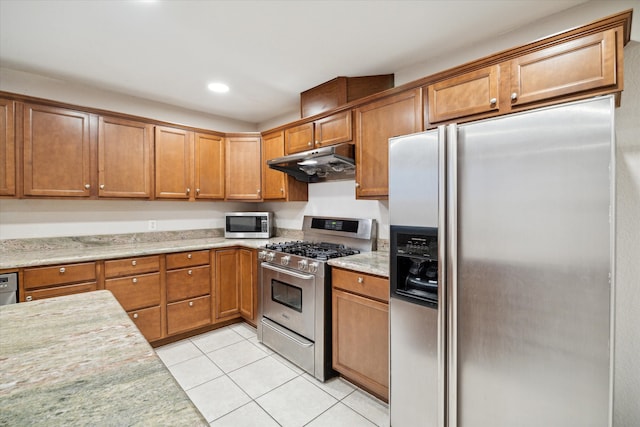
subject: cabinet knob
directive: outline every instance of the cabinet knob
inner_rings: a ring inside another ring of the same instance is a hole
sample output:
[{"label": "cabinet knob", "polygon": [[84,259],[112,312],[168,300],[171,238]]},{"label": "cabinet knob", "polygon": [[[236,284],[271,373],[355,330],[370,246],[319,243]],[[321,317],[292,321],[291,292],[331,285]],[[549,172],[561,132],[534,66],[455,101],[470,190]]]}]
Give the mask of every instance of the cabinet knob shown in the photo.
[{"label": "cabinet knob", "polygon": [[310,146],[312,146],[312,142],[310,140],[307,145]]},{"label": "cabinet knob", "polygon": [[362,277],[358,277],[357,282],[360,284],[364,283],[364,278]]},{"label": "cabinet knob", "polygon": [[280,192],[283,193],[284,193],[284,188],[280,188]]},{"label": "cabinet knob", "polygon": [[491,98],[490,100],[490,104],[493,105],[495,105],[497,103],[497,99],[495,98]]},{"label": "cabinet knob", "polygon": [[101,188],[103,190],[105,187],[104,183],[103,185],[102,183],[100,186],[100,190]]},{"label": "cabinet knob", "polygon": [[257,194],[260,194],[261,193],[261,189],[257,189]]},{"label": "cabinet knob", "polygon": [[90,184],[85,184],[85,189],[90,189],[91,185],[90,187]]},{"label": "cabinet knob", "polygon": [[355,187],[360,187],[360,185],[357,181],[355,184]]},{"label": "cabinet knob", "polygon": [[59,270],[59,271],[61,274],[65,273],[66,270],[65,267],[61,267]]},{"label": "cabinet knob", "polygon": [[134,319],[138,319],[139,316],[138,313],[134,313],[133,316]]},{"label": "cabinet knob", "polygon": [[192,301],[189,302],[189,307],[193,307],[194,306],[194,302]]},{"label": "cabinet knob", "polygon": [[187,253],[187,258],[190,259],[192,259],[192,255],[190,252],[188,255]]},{"label": "cabinet knob", "polygon": [[518,96],[519,95],[515,92],[514,91],[511,95],[511,100],[515,101],[516,99],[517,101]]},{"label": "cabinet knob", "polygon": [[188,270],[187,274],[188,272],[188,275],[192,275],[192,270]]},{"label": "cabinet knob", "polygon": [[28,302],[33,300],[33,297],[30,295],[28,296],[24,299]]},{"label": "cabinet knob", "polygon": [[131,264],[133,265],[131,266],[136,266],[137,265],[137,261],[135,260],[133,260]]},{"label": "cabinet knob", "polygon": [[196,195],[199,195],[201,190],[199,189],[201,188],[197,188],[196,191]]},{"label": "cabinet knob", "polygon": [[132,281],[134,284],[138,282],[138,278],[133,278]]},{"label": "cabinet knob", "polygon": [[321,142],[319,141],[315,141],[315,145],[317,146],[321,145]]},{"label": "cabinet knob", "polygon": [[186,188],[186,194],[189,195],[191,191],[190,188]]}]

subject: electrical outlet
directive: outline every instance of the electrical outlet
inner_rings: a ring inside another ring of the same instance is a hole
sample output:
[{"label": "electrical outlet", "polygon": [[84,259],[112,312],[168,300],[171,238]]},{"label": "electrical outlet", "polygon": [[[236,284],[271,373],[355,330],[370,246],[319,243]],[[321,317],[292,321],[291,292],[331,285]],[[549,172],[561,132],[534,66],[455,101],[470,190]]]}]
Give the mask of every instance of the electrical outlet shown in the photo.
[{"label": "electrical outlet", "polygon": [[149,220],[148,223],[148,230],[150,230],[152,231],[157,229],[157,224],[156,220]]}]

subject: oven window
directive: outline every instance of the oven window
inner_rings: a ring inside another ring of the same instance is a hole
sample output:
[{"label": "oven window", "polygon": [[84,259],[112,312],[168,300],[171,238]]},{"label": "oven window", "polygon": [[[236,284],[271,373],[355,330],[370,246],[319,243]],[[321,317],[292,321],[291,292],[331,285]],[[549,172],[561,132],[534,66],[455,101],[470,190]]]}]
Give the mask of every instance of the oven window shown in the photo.
[{"label": "oven window", "polygon": [[273,301],[284,305],[299,312],[302,312],[302,289],[298,287],[287,284],[278,280],[272,279],[271,284],[271,297]]}]

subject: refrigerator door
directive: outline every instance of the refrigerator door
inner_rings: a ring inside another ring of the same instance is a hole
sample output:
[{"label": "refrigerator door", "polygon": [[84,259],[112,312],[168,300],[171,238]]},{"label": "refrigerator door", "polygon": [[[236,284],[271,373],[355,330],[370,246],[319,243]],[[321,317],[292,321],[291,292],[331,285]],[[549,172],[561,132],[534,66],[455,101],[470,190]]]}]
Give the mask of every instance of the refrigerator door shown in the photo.
[{"label": "refrigerator door", "polygon": [[[395,427],[429,427],[444,426],[444,387],[445,381],[444,346],[446,319],[444,309],[444,263],[439,259],[438,266],[439,299],[438,304],[430,307],[391,296],[389,303],[390,319],[390,411],[391,425]],[[389,163],[389,214],[392,231],[396,226],[438,229],[438,257],[444,256],[443,232],[444,210],[439,209],[444,203],[444,127],[439,130],[390,139]],[[392,271],[390,281],[398,280]]]},{"label": "refrigerator door", "polygon": [[610,426],[610,355],[612,250],[610,215],[613,130],[613,98],[605,97],[457,127],[457,142],[449,140],[451,181],[457,181],[457,188],[451,188],[451,266],[449,287],[450,345],[449,426],[531,427]]}]

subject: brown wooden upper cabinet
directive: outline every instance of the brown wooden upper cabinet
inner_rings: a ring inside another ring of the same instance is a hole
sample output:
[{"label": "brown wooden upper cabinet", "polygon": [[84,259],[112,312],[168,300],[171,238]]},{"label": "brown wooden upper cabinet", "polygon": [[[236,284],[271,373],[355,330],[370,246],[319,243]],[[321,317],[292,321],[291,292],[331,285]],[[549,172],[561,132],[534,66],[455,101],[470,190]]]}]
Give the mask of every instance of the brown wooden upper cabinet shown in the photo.
[{"label": "brown wooden upper cabinet", "polygon": [[467,120],[486,117],[567,100],[571,100],[622,89],[622,63],[621,56],[623,41],[622,26],[543,48],[507,61],[462,74],[428,85],[428,117],[430,125],[460,119]]},{"label": "brown wooden upper cabinet", "polygon": [[146,198],[151,197],[153,163],[152,165],[152,155],[153,125],[146,123],[109,117],[99,117],[98,149],[98,181],[99,185],[98,196],[103,197]]},{"label": "brown wooden upper cabinet", "polygon": [[352,141],[353,137],[352,128],[352,112],[348,110],[324,117],[315,121],[301,124],[285,129],[285,148],[286,154],[291,154],[325,146],[348,142]]},{"label": "brown wooden upper cabinet", "polygon": [[384,199],[388,198],[388,138],[423,131],[422,97],[420,88],[416,88],[363,105],[355,109],[356,139],[356,198]]},{"label": "brown wooden upper cabinet", "polygon": [[93,139],[90,133],[90,114],[69,109],[31,104],[24,104],[23,131],[23,191],[25,196],[90,197],[92,180],[90,151]]},{"label": "brown wooden upper cabinet", "polygon": [[222,200],[225,196],[225,144],[224,137],[218,135],[202,133],[195,133],[195,199],[215,199]]},{"label": "brown wooden upper cabinet", "polygon": [[467,116],[489,112],[499,108],[499,90],[500,68],[497,64],[444,80],[428,86],[428,97],[429,101],[428,112],[429,122],[434,123]]},{"label": "brown wooden upper cabinet", "polygon": [[155,194],[156,198],[163,198],[193,200],[200,199],[223,199],[225,186],[224,179],[224,138],[219,135],[193,132],[177,128],[157,126],[155,132],[155,167],[156,187]]},{"label": "brown wooden upper cabinet", "polygon": [[0,196],[16,196],[15,163],[15,106],[14,101],[0,98],[0,165],[2,169],[0,172]]},{"label": "brown wooden upper cabinet", "polygon": [[155,130],[155,198],[187,199],[191,198],[193,183],[192,171],[193,163],[193,132],[177,128],[157,126]]},{"label": "brown wooden upper cabinet", "polygon": [[263,200],[302,201],[308,200],[308,184],[296,180],[291,176],[282,172],[269,168],[266,164],[267,160],[284,156],[284,131],[278,131],[267,133],[262,136],[262,172]]},{"label": "brown wooden upper cabinet", "polygon": [[260,136],[244,136],[228,136],[226,139],[226,199],[231,200],[262,200],[261,175],[261,140]]}]

